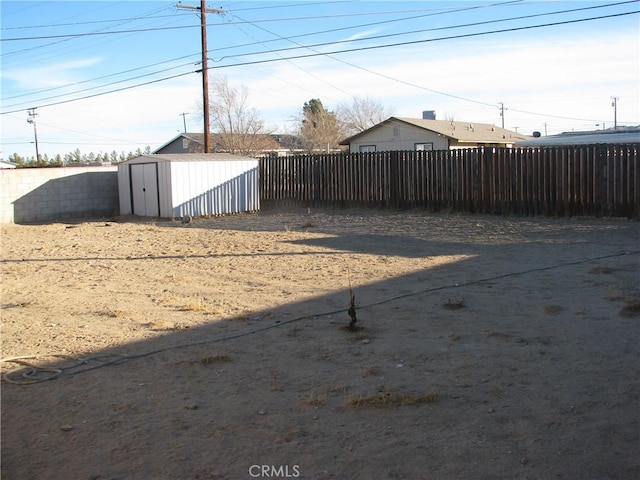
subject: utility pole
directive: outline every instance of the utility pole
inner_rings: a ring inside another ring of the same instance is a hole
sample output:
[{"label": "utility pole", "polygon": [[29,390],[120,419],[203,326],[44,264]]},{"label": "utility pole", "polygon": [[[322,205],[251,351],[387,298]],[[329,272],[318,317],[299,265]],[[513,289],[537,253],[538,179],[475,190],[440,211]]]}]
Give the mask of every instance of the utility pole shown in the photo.
[{"label": "utility pole", "polygon": [[611,105],[614,109],[614,130],[617,130],[617,102],[619,98],[614,96],[612,96],[611,99],[612,99],[612,103]]},{"label": "utility pole", "polygon": [[37,131],[35,118],[37,115],[35,111],[37,107],[28,109],[28,116],[27,122],[33,125],[34,129],[35,144],[36,154],[36,165],[40,167],[40,159],[38,145]]},{"label": "utility pole", "polygon": [[207,41],[207,36],[206,27],[207,29],[206,16],[207,12],[223,14],[224,10],[208,8],[206,7],[205,0],[201,0],[201,4],[200,7],[196,7],[178,4],[177,8],[196,10],[200,10],[201,16],[202,70],[203,100],[204,136],[204,153],[210,153],[210,131],[209,108],[208,81]]},{"label": "utility pole", "polygon": [[501,125],[504,130],[504,109],[504,103],[499,101],[500,107]]},{"label": "utility pole", "polygon": [[182,112],[184,113],[178,114],[183,117],[184,133],[188,132],[187,131],[186,126],[186,115],[191,113]]}]

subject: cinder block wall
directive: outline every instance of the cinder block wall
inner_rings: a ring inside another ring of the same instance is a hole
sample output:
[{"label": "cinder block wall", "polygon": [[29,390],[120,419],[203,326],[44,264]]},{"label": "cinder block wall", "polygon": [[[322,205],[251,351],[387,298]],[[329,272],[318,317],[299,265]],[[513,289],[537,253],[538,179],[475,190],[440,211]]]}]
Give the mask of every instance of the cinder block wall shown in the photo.
[{"label": "cinder block wall", "polygon": [[61,220],[86,216],[111,216],[119,210],[117,166],[102,167],[27,168],[23,169],[0,169],[0,223],[28,223]]}]

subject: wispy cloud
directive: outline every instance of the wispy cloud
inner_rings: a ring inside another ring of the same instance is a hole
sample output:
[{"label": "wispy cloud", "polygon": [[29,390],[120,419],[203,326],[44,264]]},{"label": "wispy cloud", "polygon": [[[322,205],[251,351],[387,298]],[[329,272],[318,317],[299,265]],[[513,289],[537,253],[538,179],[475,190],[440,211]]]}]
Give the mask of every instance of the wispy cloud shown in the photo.
[{"label": "wispy cloud", "polygon": [[344,42],[348,42],[368,37],[368,36],[373,35],[379,32],[379,30],[377,29],[369,29],[364,31],[356,33],[352,35],[340,40],[340,41]]},{"label": "wispy cloud", "polygon": [[20,68],[8,70],[3,70],[0,74],[0,78],[14,82],[14,85],[10,85],[11,89],[20,89],[31,90],[54,87],[60,87],[79,80],[81,71],[94,66],[102,62],[102,59],[98,57],[93,57],[77,60],[41,65],[34,67]]}]

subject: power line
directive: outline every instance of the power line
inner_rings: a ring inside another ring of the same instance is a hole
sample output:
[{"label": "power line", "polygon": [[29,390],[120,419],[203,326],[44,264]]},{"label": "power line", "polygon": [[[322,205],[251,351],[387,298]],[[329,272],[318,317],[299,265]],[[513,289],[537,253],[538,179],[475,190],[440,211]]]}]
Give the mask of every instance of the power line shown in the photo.
[{"label": "power line", "polygon": [[[411,41],[338,50],[324,53],[318,52],[281,58],[260,60],[219,66],[209,67],[209,69],[217,69],[260,64],[280,61],[331,55],[395,47],[428,43],[439,41],[473,37],[494,34],[518,31],[577,23],[618,17],[640,13],[640,11],[628,12],[557,22],[519,27],[483,32],[479,32],[436,38]],[[196,70],[158,79],[151,81],[125,87],[78,98],[42,105],[39,107],[47,107],[95,97],[173,79],[197,72]],[[18,112],[24,110],[23,108],[1,113],[0,114],[5,114]],[[481,102],[474,102],[494,106],[496,105]],[[466,101],[463,97],[457,97]]]},{"label": "power line", "polygon": [[[72,99],[55,102],[38,106],[41,108],[54,106],[73,102],[101,96],[113,93],[115,93],[139,87],[153,84],[174,79],[195,73],[199,73],[201,70],[196,70],[187,72],[146,82],[141,83],[107,91]],[[25,110],[25,108],[21,108],[5,112],[0,112],[0,115],[15,113]]]},{"label": "power line", "polygon": [[[25,52],[48,47],[69,41],[74,40],[71,36],[70,38],[66,38],[53,42],[24,49],[0,54],[0,57],[7,57],[17,55]],[[116,25],[104,27],[96,32],[102,32],[105,30],[129,23],[134,20],[127,20],[125,19]],[[144,18],[164,10],[168,7],[161,7],[163,8],[153,10],[142,16]]]},{"label": "power line", "polygon": [[[299,17],[290,17],[271,19],[260,19],[249,22],[238,17],[242,21],[238,22],[229,22],[228,25],[247,23],[261,23],[284,22],[308,20],[330,19],[379,15],[385,15],[429,11],[434,9],[413,9],[409,10],[402,10],[375,12],[364,12],[345,14],[337,14]],[[77,37],[126,33],[162,30],[173,28],[194,28],[191,26],[182,26],[178,27],[169,27],[165,28],[159,27],[154,28],[103,32],[89,32],[69,34],[6,38],[0,39],[0,41],[17,41]],[[109,20],[60,24],[13,27],[2,27],[2,30],[10,29],[56,28],[54,27],[99,23],[109,23],[119,21],[127,23],[139,19],[165,18],[170,16],[141,17],[132,17],[127,19]],[[442,14],[485,7],[486,6],[474,6],[426,15],[425,16]],[[504,4],[521,2],[523,0],[510,0]],[[238,9],[230,12],[248,10],[252,9]],[[328,3],[345,3],[343,2],[325,2]],[[412,18],[418,18],[423,16],[409,17]]]},{"label": "power line", "polygon": [[[187,55],[168,60],[126,70],[89,79],[63,85],[39,90],[24,94],[15,95],[3,98],[2,100],[5,101],[11,99],[29,96],[41,93],[44,93],[87,83],[133,72],[176,61],[199,55],[197,52],[193,54]],[[159,73],[173,69],[178,67],[170,67],[155,73]],[[112,84],[106,84],[101,87],[106,87]],[[185,66],[189,64],[184,64],[180,66]],[[127,80],[132,80],[132,78]]]},{"label": "power line", "polygon": [[198,26],[188,25],[183,26],[163,27],[158,27],[142,29],[134,29],[103,32],[89,32],[74,34],[48,35],[32,37],[27,37],[5,38],[0,39],[0,42],[20,41],[29,40],[55,39],[62,38],[78,38],[92,36],[108,35],[115,34],[134,33],[154,31],[172,30],[179,29],[189,29],[198,28]]},{"label": "power line", "polygon": [[[307,48],[334,44],[368,40],[432,31],[466,27],[506,21],[526,19],[531,18],[594,9],[620,5],[628,3],[637,3],[639,0],[629,0],[631,1],[620,2],[596,6],[552,12],[480,22],[442,27],[405,32],[350,40],[339,42],[327,42],[327,43],[305,46],[292,41],[293,38],[298,38],[302,36],[314,35],[333,32],[340,29],[334,29],[318,32],[290,37],[282,37],[249,21],[237,17],[244,23],[248,23],[269,33],[278,37],[278,39],[241,45],[236,45],[236,47],[243,46],[249,46],[257,44],[264,44],[271,41],[284,40],[288,40],[302,48]],[[507,5],[520,2],[522,0],[514,0],[495,4],[461,8],[447,11],[429,14],[429,16],[438,15],[448,13],[457,13],[463,11],[480,8],[484,8]],[[41,93],[45,91],[58,89],[125,73],[126,73],[147,67],[140,67],[138,68],[129,70],[115,74],[105,76],[94,79],[44,90],[36,93]],[[346,28],[360,28],[377,24],[398,21],[398,20],[390,20],[392,21],[370,23]],[[165,62],[160,62],[147,66],[148,67],[170,62],[170,60]],[[233,58],[240,55],[231,55],[232,56],[222,57],[219,61],[225,58]],[[5,99],[16,98],[26,95],[19,95],[12,97],[5,97]],[[195,54],[173,59],[178,60],[195,55]],[[256,55],[260,53],[248,53],[242,55]],[[272,52],[283,51],[283,49],[278,50],[269,50]],[[414,17],[399,19],[406,20],[416,18]],[[220,49],[208,50],[212,52]],[[144,17],[134,17],[137,18],[146,18]]]},{"label": "power line", "polygon": [[[358,25],[308,33],[289,37],[282,37],[262,27],[255,25],[250,21],[238,18],[243,22],[234,22],[233,25],[237,25],[241,23],[247,23],[278,37],[277,39],[262,41],[256,41],[249,43],[233,46],[236,48],[261,44],[266,47],[266,43],[283,40],[291,41],[293,43],[300,45],[292,41],[293,38],[298,38],[357,28],[362,28],[376,25],[392,23],[430,16],[434,16],[452,13],[456,13],[483,8],[508,5],[521,2],[523,0],[512,0],[504,2],[486,5],[459,8],[443,12],[431,13],[424,15],[415,16]],[[130,72],[159,65],[163,63],[168,63],[190,57],[199,54],[193,54],[170,60],[128,70],[88,80],[42,90],[28,94],[23,94],[10,97],[5,97],[4,100],[21,97],[68,87]],[[223,47],[218,49],[211,49],[207,52],[212,52],[225,49]],[[452,26],[451,28],[458,28],[462,26]],[[136,17],[140,19],[145,17]],[[333,2],[324,2],[327,3],[335,3]]]},{"label": "power line", "polygon": [[[188,65],[193,65],[193,62],[187,63],[164,69],[154,72],[152,72],[105,84],[87,88],[75,91],[73,94],[76,94],[89,91],[107,87],[155,75],[180,68],[182,68]],[[71,94],[65,93],[42,98],[37,101],[44,101],[67,96]],[[20,103],[8,105],[4,108],[11,108],[20,105],[25,102],[20,102]]]}]

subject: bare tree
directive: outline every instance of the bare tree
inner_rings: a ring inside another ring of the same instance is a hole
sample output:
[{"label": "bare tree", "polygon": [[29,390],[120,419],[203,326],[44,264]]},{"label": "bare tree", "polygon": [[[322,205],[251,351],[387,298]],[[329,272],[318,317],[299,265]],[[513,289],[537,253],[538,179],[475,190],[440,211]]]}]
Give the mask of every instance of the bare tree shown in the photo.
[{"label": "bare tree", "polygon": [[380,101],[369,98],[368,96],[364,97],[354,96],[350,103],[343,103],[338,106],[337,113],[338,120],[341,124],[345,136],[350,137],[371,127],[385,120],[393,115],[393,110],[384,106]]},{"label": "bare tree", "polygon": [[253,155],[272,148],[274,143],[260,118],[257,109],[248,107],[247,102],[248,93],[245,85],[236,88],[231,86],[226,78],[215,77],[211,79],[210,90],[211,95],[210,106],[210,121],[215,137],[217,149],[229,153],[245,155]]}]

